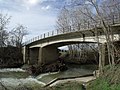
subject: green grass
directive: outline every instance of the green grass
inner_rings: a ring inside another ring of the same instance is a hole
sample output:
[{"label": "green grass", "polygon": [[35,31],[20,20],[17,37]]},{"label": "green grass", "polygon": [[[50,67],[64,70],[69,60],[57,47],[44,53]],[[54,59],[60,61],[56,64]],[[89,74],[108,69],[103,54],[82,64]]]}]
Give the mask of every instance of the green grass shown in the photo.
[{"label": "green grass", "polygon": [[100,79],[98,79],[91,83],[87,89],[90,90],[110,90],[109,84],[104,80],[99,78]]},{"label": "green grass", "polygon": [[94,81],[93,81],[88,85],[87,90],[120,90],[120,66],[118,65],[119,66],[114,66],[110,68],[109,66],[106,66],[103,71],[103,74],[98,78]]},{"label": "green grass", "polygon": [[87,90],[120,90],[120,84],[114,84],[110,85],[109,82],[108,82],[104,79],[102,78],[100,78],[96,80],[90,84],[87,88]]}]

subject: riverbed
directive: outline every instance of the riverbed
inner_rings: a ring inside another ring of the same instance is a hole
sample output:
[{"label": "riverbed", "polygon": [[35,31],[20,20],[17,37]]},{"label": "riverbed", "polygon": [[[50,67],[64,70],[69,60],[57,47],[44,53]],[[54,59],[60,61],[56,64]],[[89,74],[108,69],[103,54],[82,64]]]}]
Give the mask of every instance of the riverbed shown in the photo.
[{"label": "riverbed", "polygon": [[35,77],[36,76],[33,76],[29,75],[26,71],[19,68],[14,69],[16,68],[2,69],[0,69],[0,83],[1,81],[3,85],[8,87],[9,88],[17,87],[23,85],[21,86],[33,87],[37,85],[43,86],[45,85],[56,78],[59,78],[70,77],[84,75],[93,73],[93,71],[97,69],[97,66],[95,65],[79,65],[69,64],[68,66],[67,64],[68,70],[61,72],[60,71],[56,72],[52,72],[41,74]]},{"label": "riverbed", "polygon": [[69,64],[68,66],[67,64],[68,70],[61,72],[48,73],[42,74],[36,77],[39,81],[46,83],[50,82],[51,81],[56,78],[60,78],[73,77],[83,75],[90,74],[94,73],[92,72],[97,69],[97,66],[95,65],[81,65]]}]

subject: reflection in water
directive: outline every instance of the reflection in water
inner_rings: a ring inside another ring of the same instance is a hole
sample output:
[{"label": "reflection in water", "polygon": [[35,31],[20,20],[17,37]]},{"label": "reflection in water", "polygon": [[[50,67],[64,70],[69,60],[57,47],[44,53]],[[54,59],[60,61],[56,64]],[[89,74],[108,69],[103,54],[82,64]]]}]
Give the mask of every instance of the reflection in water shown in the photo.
[{"label": "reflection in water", "polygon": [[0,72],[25,72],[25,70],[18,68],[3,68],[5,69],[0,69]]}]

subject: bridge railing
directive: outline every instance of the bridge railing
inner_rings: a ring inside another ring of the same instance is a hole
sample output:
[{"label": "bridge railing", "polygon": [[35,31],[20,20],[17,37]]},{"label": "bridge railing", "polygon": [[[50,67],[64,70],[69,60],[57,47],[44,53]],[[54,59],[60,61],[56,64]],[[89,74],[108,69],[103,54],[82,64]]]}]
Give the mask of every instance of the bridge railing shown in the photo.
[{"label": "bridge railing", "polygon": [[[74,27],[70,26],[69,26],[62,28],[57,29],[46,33],[44,33],[38,36],[31,39],[24,43],[24,45],[26,45],[38,40],[53,36],[63,34],[77,31],[84,30],[93,29],[95,26],[100,27],[102,26],[102,21],[98,19],[99,20],[93,21],[94,20],[89,20],[84,23],[81,23],[77,25],[79,26],[75,29]],[[111,25],[120,23],[120,12],[118,13],[116,15],[116,13],[110,16],[105,18],[104,16],[104,21],[107,25]]]}]

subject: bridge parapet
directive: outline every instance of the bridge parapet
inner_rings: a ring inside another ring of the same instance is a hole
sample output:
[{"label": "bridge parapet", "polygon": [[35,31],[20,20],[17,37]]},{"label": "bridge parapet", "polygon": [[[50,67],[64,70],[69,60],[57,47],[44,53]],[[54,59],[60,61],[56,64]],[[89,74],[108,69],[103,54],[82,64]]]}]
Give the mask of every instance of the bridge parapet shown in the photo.
[{"label": "bridge parapet", "polygon": [[[94,21],[92,20],[85,21],[84,23],[78,24],[78,29],[74,29],[74,28],[70,26],[62,28],[48,32],[40,35],[29,40],[24,43],[24,45],[27,45],[35,41],[36,41],[47,38],[53,36],[64,34],[72,32],[82,31],[86,31],[91,30],[97,27],[97,28],[101,28],[102,26],[102,21],[98,19]],[[116,15],[116,13],[112,15],[112,19],[111,17],[106,17],[104,21],[105,21],[106,24],[112,26],[113,25],[120,24],[120,15],[118,12]]]}]

